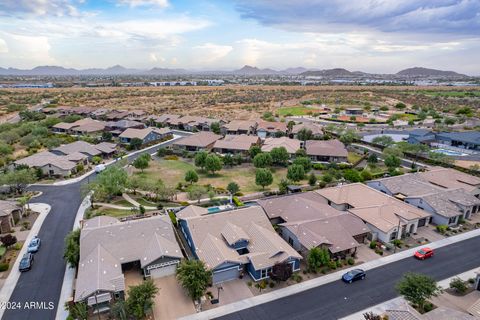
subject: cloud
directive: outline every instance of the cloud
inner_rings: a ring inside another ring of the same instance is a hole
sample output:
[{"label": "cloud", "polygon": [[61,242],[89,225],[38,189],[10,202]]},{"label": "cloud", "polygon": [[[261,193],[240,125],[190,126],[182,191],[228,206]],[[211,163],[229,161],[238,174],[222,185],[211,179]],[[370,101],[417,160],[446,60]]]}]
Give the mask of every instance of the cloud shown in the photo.
[{"label": "cloud", "polygon": [[220,45],[212,43],[205,43],[205,44],[193,47],[193,49],[197,51],[199,56],[200,56],[199,60],[204,63],[212,63],[228,55],[233,49],[233,47],[228,45]]},{"label": "cloud", "polygon": [[[50,55],[51,46],[47,37],[41,36],[27,36],[0,32],[3,40],[0,39],[0,52],[2,59],[2,64],[14,62],[19,62],[15,64],[20,64],[33,67],[42,64],[55,64],[56,60]],[[7,50],[8,51],[2,50],[2,40]],[[11,64],[5,64],[8,66]]]},{"label": "cloud", "polygon": [[0,53],[8,53],[9,50],[7,44],[4,40],[0,38]]},{"label": "cloud", "polygon": [[286,30],[322,33],[335,31],[358,31],[362,29],[369,29],[388,32],[431,33],[458,35],[478,35],[480,31],[480,1],[476,0],[404,0],[400,1],[382,0],[364,0],[360,1],[342,0],[278,0],[274,1],[264,0],[249,1],[245,0],[237,0],[237,7],[243,18],[250,18],[258,21],[262,24],[279,27]]},{"label": "cloud", "polygon": [[77,5],[82,3],[82,1],[68,0],[2,0],[0,3],[0,16],[14,16],[20,18],[24,18],[24,15],[41,16],[54,16],[61,17],[66,16],[77,17],[83,14],[78,10]]},{"label": "cloud", "polygon": [[127,5],[131,7],[148,6],[155,6],[159,7],[164,8],[169,6],[169,1],[167,0],[120,0],[117,2],[121,5]]}]

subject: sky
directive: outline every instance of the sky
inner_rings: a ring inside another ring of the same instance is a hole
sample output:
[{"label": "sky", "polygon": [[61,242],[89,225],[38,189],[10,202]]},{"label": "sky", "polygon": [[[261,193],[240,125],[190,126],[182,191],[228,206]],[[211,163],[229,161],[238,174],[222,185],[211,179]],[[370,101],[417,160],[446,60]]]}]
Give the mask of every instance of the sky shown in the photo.
[{"label": "sky", "polygon": [[41,65],[57,65],[73,68],[104,68],[118,64],[130,68],[182,68],[198,70],[232,70],[247,65],[280,70],[291,67],[326,69],[340,67],[355,71],[382,73],[394,73],[405,68],[418,66],[455,71],[471,75],[480,75],[480,0],[225,0],[0,0],[0,66],[26,69]]}]

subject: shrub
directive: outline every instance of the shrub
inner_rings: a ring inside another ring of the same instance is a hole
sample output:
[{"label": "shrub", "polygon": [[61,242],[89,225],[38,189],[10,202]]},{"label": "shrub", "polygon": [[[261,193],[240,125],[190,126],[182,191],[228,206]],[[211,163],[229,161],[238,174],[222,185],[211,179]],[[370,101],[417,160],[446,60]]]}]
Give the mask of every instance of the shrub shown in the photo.
[{"label": "shrub", "polygon": [[439,232],[441,234],[445,234],[448,228],[448,226],[446,225],[437,225],[436,228],[437,232]]},{"label": "shrub", "polygon": [[383,255],[383,250],[379,249],[376,249],[375,252],[376,253],[380,255]]},{"label": "shrub", "polygon": [[274,288],[275,284],[275,282],[271,281],[269,284],[270,289],[271,288]]},{"label": "shrub", "polygon": [[400,248],[403,243],[400,239],[396,239],[392,241],[392,244],[397,247]]},{"label": "shrub", "polygon": [[244,206],[244,203],[237,198],[239,197],[234,196],[232,199],[233,203],[238,207]]},{"label": "shrub", "polygon": [[355,262],[353,258],[348,258],[347,263],[350,265],[354,265]]},{"label": "shrub", "polygon": [[324,164],[318,163],[316,163],[312,165],[313,169],[318,170],[326,170],[326,166]]},{"label": "shrub", "polygon": [[336,265],[335,261],[331,260],[328,265],[331,270],[335,270],[337,267],[337,263]]},{"label": "shrub", "polygon": [[7,263],[0,263],[0,272],[3,272],[8,270],[9,268],[9,264]]},{"label": "shrub", "polygon": [[166,160],[177,160],[179,159],[178,156],[174,155],[168,155],[163,158]]},{"label": "shrub", "polygon": [[377,245],[377,242],[374,240],[370,242],[369,246],[371,249],[375,249]]},{"label": "shrub", "polygon": [[426,312],[428,312],[434,309],[434,305],[432,303],[428,302],[423,306],[423,310]]},{"label": "shrub", "polygon": [[342,260],[337,260],[336,263],[337,268],[341,268],[343,265],[341,261]]},{"label": "shrub", "polygon": [[168,213],[173,225],[176,226],[177,226],[177,219],[175,214],[171,211]]},{"label": "shrub", "polygon": [[467,291],[468,287],[466,282],[461,279],[457,277],[451,280],[449,286],[451,289],[455,289],[457,293],[463,294]]}]

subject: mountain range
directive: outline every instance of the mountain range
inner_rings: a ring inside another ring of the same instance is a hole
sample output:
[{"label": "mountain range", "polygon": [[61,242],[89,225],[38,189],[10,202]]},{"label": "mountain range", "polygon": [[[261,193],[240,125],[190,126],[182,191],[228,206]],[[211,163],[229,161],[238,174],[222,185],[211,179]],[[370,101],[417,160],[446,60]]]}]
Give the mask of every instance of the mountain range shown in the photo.
[{"label": "mountain range", "polygon": [[[80,69],[66,68],[59,66],[39,66],[32,69],[0,68],[0,76],[78,76],[97,75],[101,76],[128,75],[149,75],[153,76],[158,75],[164,76],[169,75],[206,75],[208,74],[248,76],[275,75],[295,75],[308,77],[310,76],[330,78],[335,77],[355,77],[374,76],[376,75],[358,71],[350,71],[342,68],[326,69],[322,70],[316,69],[308,69],[303,67],[289,68],[283,70],[261,69],[257,67],[246,65],[240,69],[229,71],[195,71],[183,69],[157,68],[147,69],[140,69],[126,68],[120,65],[116,65],[105,69],[99,68]],[[402,70],[395,74],[385,75],[383,76],[414,77],[443,77],[464,78],[469,76],[450,71],[447,71],[417,67]]]}]

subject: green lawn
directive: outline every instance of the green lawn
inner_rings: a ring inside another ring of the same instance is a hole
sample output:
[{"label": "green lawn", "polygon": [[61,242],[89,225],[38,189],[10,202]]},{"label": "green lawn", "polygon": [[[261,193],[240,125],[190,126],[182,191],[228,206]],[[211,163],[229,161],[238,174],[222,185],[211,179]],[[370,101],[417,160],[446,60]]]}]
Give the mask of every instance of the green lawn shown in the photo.
[{"label": "green lawn", "polygon": [[133,205],[129,202],[123,198],[119,198],[111,202],[111,204],[118,205],[118,206],[133,207]]},{"label": "green lawn", "polygon": [[296,116],[300,116],[304,115],[313,114],[321,111],[320,109],[312,108],[301,106],[297,106],[295,107],[284,107],[277,110],[277,113],[281,116],[285,116],[289,115]]},{"label": "green lawn", "polygon": [[[199,176],[199,180],[196,184],[203,185],[210,184],[215,187],[226,188],[229,182],[234,181],[240,186],[241,193],[249,193],[261,191],[263,189],[255,184],[255,169],[250,163],[223,169],[214,175],[208,174],[197,168],[192,163],[185,160],[163,160],[152,161],[149,168],[142,173],[138,170],[134,173],[147,181],[156,181],[161,178],[167,186],[175,186],[180,182],[184,182],[185,173],[189,170],[195,170]],[[287,168],[272,168],[273,178],[273,183],[264,190],[276,189],[281,179],[286,177]]]},{"label": "green lawn", "polygon": [[347,156],[348,162],[353,164],[360,160],[362,157],[363,156],[355,152],[349,151]]}]

